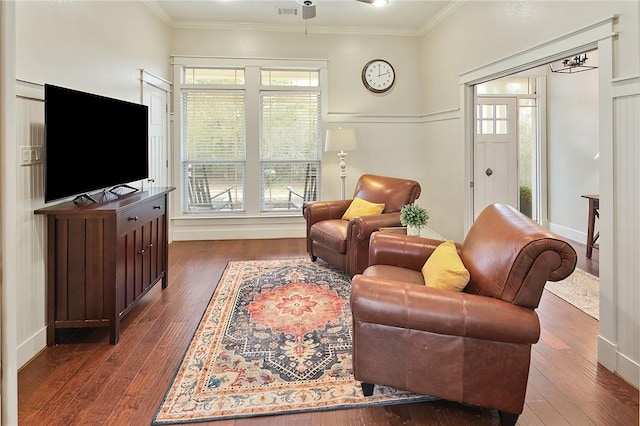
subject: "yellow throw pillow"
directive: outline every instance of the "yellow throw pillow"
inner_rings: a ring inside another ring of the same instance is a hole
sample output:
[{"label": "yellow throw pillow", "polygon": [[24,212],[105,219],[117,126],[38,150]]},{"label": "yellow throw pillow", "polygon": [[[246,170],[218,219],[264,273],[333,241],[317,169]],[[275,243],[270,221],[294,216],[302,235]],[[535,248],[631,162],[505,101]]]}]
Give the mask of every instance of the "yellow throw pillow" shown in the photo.
[{"label": "yellow throw pillow", "polygon": [[427,260],[422,268],[422,272],[426,285],[430,287],[456,291],[462,291],[466,286],[469,281],[470,276],[468,271],[463,264],[457,252],[454,241],[447,241],[442,243],[438,246]]},{"label": "yellow throw pillow", "polygon": [[345,220],[350,220],[357,217],[381,214],[384,209],[385,205],[384,203],[379,204],[370,202],[357,197],[355,197],[352,201],[347,210],[341,218]]}]

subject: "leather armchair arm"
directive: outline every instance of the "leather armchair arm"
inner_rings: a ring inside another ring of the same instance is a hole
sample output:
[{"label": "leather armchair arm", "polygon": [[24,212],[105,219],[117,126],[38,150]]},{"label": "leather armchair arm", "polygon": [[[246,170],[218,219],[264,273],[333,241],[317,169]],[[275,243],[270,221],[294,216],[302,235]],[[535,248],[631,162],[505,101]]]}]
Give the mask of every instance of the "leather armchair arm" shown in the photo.
[{"label": "leather armchair arm", "polygon": [[350,220],[347,231],[347,239],[355,242],[368,241],[372,233],[383,227],[392,227],[401,226],[399,212],[392,212],[375,215],[357,217],[351,220]]},{"label": "leather armchair arm", "polygon": [[414,270],[420,271],[425,262],[435,249],[442,241],[398,234],[380,232],[371,235],[369,250],[369,265],[392,265]]},{"label": "leather armchair arm", "polygon": [[539,340],[540,328],[537,315],[534,310],[517,306],[500,300],[472,294],[436,289],[429,287],[361,275],[355,275],[352,281],[351,305],[354,321],[447,335],[521,344],[534,344]]},{"label": "leather armchair arm", "polygon": [[308,228],[315,223],[320,221],[332,219],[340,219],[349,206],[352,200],[347,200],[319,201],[305,204],[303,208],[303,215],[306,220]]}]

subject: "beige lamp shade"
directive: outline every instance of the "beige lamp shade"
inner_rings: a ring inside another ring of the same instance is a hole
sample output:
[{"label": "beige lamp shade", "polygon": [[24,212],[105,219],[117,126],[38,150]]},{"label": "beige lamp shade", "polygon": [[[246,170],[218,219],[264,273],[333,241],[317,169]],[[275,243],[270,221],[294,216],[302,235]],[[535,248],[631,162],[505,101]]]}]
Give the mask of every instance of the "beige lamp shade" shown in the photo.
[{"label": "beige lamp shade", "polygon": [[336,129],[329,129],[326,131],[325,146],[324,148],[325,152],[334,151],[351,151],[357,149],[357,143],[354,129],[350,128],[344,129],[340,127]]}]

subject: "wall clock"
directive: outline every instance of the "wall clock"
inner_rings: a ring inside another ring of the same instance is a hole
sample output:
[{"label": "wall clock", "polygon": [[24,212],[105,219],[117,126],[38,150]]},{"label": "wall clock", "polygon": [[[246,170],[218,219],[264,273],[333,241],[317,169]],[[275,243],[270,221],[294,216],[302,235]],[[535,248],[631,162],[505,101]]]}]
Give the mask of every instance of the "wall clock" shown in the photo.
[{"label": "wall clock", "polygon": [[370,91],[374,93],[385,93],[393,87],[395,80],[395,72],[393,66],[388,61],[380,59],[375,59],[370,61],[363,67],[362,74],[362,81],[365,87]]}]

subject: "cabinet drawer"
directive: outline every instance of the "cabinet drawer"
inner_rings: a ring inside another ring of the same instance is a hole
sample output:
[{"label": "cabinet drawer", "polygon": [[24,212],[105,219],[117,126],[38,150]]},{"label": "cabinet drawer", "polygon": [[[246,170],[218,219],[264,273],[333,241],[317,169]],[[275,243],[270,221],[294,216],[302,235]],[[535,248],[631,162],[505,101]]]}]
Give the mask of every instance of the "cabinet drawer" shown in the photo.
[{"label": "cabinet drawer", "polygon": [[166,208],[166,198],[159,198],[152,201],[123,212],[119,212],[117,221],[118,225],[118,231],[120,235],[124,234],[136,228],[141,226],[150,221],[165,214]]}]

